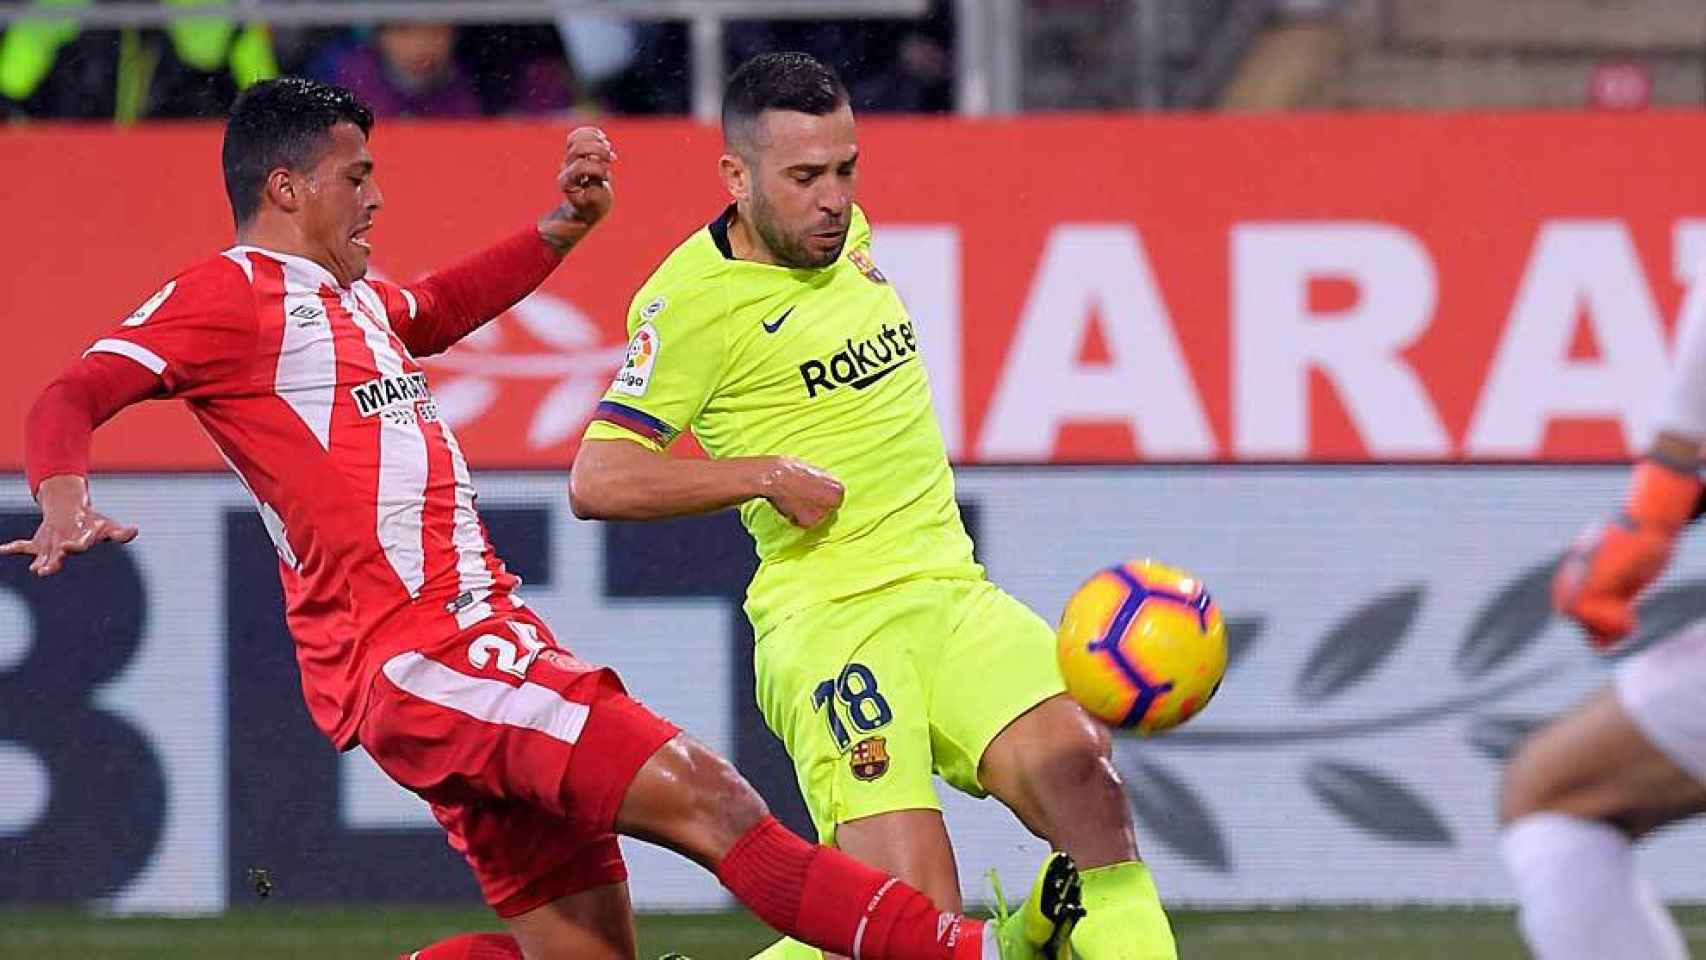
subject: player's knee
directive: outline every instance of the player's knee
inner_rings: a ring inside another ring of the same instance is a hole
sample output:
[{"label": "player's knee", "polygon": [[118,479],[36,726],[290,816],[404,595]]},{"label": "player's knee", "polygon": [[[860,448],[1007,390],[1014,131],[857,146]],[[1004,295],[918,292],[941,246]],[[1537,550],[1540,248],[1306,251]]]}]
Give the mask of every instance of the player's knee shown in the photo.
[{"label": "player's knee", "polygon": [[1030,772],[1032,790],[1048,795],[1054,802],[1044,801],[1047,806],[1073,819],[1098,818],[1100,813],[1110,808],[1123,810],[1125,793],[1121,777],[1111,758],[1111,739],[1105,727],[1081,714],[1059,726],[1049,748]]},{"label": "player's knee", "polygon": [[769,815],[768,807],[755,789],[725,760],[717,774],[717,786],[714,792],[719,801],[713,813],[722,836],[732,844]]},{"label": "player's knee", "polygon": [[761,796],[730,762],[699,744],[687,740],[686,748],[692,755],[692,778],[681,786],[692,797],[692,809],[689,815],[714,845],[726,849],[768,815],[768,809]]},{"label": "player's knee", "polygon": [[1544,813],[1557,813],[1584,820],[1601,822],[1620,829],[1633,840],[1641,838],[1666,823],[1666,818],[1652,815],[1620,785],[1601,782],[1578,782],[1550,766],[1543,757],[1520,751],[1507,766],[1500,785],[1498,814],[1501,827],[1507,827],[1524,817]]},{"label": "player's knee", "polygon": [[1548,752],[1541,747],[1538,736],[1531,736],[1521,744],[1507,763],[1501,779],[1499,795],[1499,817],[1501,825],[1507,825],[1522,817],[1559,808],[1567,792],[1566,786],[1556,774],[1555,765],[1548,762]]},{"label": "player's knee", "polygon": [[1090,757],[1085,766],[1086,775],[1083,781],[1088,798],[1087,813],[1093,814],[1099,822],[1110,825],[1114,822],[1123,823],[1126,818],[1127,795],[1123,779],[1108,754],[1098,753]]},{"label": "player's knee", "polygon": [[1052,764],[1069,776],[1081,776],[1088,782],[1100,783],[1110,778],[1117,782],[1118,776],[1111,763],[1112,740],[1106,728],[1078,710],[1067,714],[1069,719],[1059,725],[1058,735],[1054,741]]},{"label": "player's knee", "polygon": [[1081,737],[1084,747],[1104,760],[1112,758],[1112,738],[1106,726],[1085,715],[1081,724]]},{"label": "player's knee", "polygon": [[1501,826],[1507,826],[1520,818],[1542,810],[1543,783],[1527,750],[1520,748],[1510,758],[1501,776],[1498,798],[1498,813]]},{"label": "player's knee", "polygon": [[661,747],[645,765],[624,799],[615,824],[618,832],[661,844],[706,866],[715,864],[735,842],[769,813],[762,799],[730,763],[683,733]]}]

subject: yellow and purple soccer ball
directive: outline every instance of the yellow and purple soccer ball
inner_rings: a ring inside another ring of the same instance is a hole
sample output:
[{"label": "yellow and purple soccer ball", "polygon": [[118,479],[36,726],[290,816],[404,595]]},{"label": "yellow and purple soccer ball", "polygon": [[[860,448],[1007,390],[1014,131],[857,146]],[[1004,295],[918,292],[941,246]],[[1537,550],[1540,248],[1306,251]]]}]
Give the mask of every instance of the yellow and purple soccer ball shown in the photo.
[{"label": "yellow and purple soccer ball", "polygon": [[1058,629],[1058,663],[1068,691],[1088,712],[1112,726],[1149,735],[1181,724],[1205,707],[1219,688],[1227,662],[1226,630],[1220,610],[1197,577],[1145,558],[1104,569],[1085,582],[1068,601]]}]

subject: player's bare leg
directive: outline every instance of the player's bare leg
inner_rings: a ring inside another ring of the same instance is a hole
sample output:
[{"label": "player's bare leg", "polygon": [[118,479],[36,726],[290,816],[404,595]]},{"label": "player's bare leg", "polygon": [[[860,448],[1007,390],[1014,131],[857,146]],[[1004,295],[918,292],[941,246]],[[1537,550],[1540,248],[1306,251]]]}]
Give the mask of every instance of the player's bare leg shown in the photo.
[{"label": "player's bare leg", "polygon": [[1688,953],[1676,925],[1633,864],[1631,843],[1664,824],[1706,811],[1706,789],[1647,739],[1609,688],[1529,737],[1509,764],[1504,777],[1500,813],[1503,830],[1500,849],[1518,890],[1520,928],[1533,953],[1542,960],[1612,956],[1639,958],[1685,958]]},{"label": "player's bare leg", "polygon": [[992,741],[979,764],[979,778],[987,790],[1009,807],[1032,832],[1071,854],[1084,870],[1137,858],[1135,834],[1122,782],[1111,761],[1111,740],[1106,729],[1065,696],[1052,697],[1017,718]]},{"label": "player's bare leg", "polygon": [[615,828],[618,833],[666,846],[712,871],[742,837],[768,815],[768,807],[730,763],[686,735],[678,735],[657,752],[642,768],[629,788],[618,811]]},{"label": "player's bare leg", "polygon": [[632,906],[626,882],[601,887],[564,897],[510,920],[509,929],[521,947],[526,960],[633,960],[638,952]]},{"label": "player's bare leg", "polygon": [[[1159,922],[1167,951],[1172,951],[1171,935],[1137,855],[1134,830],[1120,777],[1111,764],[1111,743],[1106,729],[1064,695],[1043,702],[1014,721],[989,745],[980,764],[979,779],[988,791],[1008,806],[1031,831],[1072,856],[1085,876],[1094,876],[1096,867],[1106,871],[1098,895],[1106,904],[1101,912],[1110,939],[1133,939],[1128,926],[1113,916],[1126,911],[1121,901],[1137,903],[1145,923]],[[926,892],[942,909],[959,909],[959,883],[948,834],[938,811],[910,810],[877,815],[839,824],[835,844],[862,862],[894,874]],[[1170,952],[1093,952],[1086,944],[1097,937],[1084,929],[1097,923],[1093,912],[1080,923],[1072,941],[1082,955],[1097,958],[1172,956]],[[760,955],[761,960],[803,960],[818,953],[783,943]],[[1085,893],[1087,906],[1093,892],[1087,887]],[[1142,888],[1132,892],[1133,880]]]},{"label": "player's bare leg", "polygon": [[1073,944],[1079,954],[1099,960],[1172,960],[1177,954],[1172,933],[1147,867],[1138,860],[1135,831],[1123,783],[1111,760],[1111,741],[1108,730],[1063,694],[1044,701],[1015,720],[992,741],[979,763],[979,780],[986,789],[1010,808],[1029,830],[1071,855],[1081,868],[1087,916],[1074,933]]},{"label": "player's bare leg", "polygon": [[940,909],[958,912],[963,908],[959,876],[949,836],[940,810],[898,810],[838,824],[835,841],[837,847],[861,862],[895,876],[924,892]]},{"label": "player's bare leg", "polygon": [[878,960],[906,957],[921,960],[993,960],[997,953],[1006,960],[1053,955],[1054,944],[1069,934],[1079,914],[1077,877],[1069,862],[1047,865],[1043,873],[1058,889],[1045,910],[1033,903],[1011,923],[983,924],[937,908],[919,891],[836,850],[806,843],[771,817],[762,799],[728,762],[685,735],[678,735],[655,753],[631,782],[614,823],[617,832],[666,846],[706,867],[760,919],[801,941]]},{"label": "player's bare leg", "polygon": [[1706,810],[1706,789],[1657,748],[1638,729],[1610,689],[1600,691],[1576,709],[1535,732],[1521,745],[1504,774],[1501,796],[1501,821],[1507,825],[1526,815],[1547,811],[1614,824],[1635,840],[1664,824]]},{"label": "player's bare leg", "polygon": [[[838,848],[862,863],[895,876],[923,892],[939,909],[958,912],[963,909],[957,866],[945,824],[939,811],[920,809],[896,811],[860,818],[838,825],[835,842]],[[808,960],[822,956],[835,960],[842,959],[792,941],[784,941],[759,955],[755,960]]]}]

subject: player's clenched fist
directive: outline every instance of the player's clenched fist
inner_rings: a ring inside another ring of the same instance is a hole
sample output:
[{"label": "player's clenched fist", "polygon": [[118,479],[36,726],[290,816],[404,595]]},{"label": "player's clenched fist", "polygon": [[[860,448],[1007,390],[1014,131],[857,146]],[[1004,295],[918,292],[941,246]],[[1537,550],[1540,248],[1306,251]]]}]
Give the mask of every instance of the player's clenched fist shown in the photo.
[{"label": "player's clenched fist", "polygon": [[1638,594],[1660,574],[1672,550],[1673,536],[1640,525],[1621,514],[1587,530],[1567,552],[1553,581],[1553,600],[1558,611],[1577,621],[1587,632],[1594,645],[1605,649],[1632,633],[1636,625],[1634,604]]},{"label": "player's clenched fist", "polygon": [[560,249],[567,250],[608,213],[613,205],[612,169],[617,155],[607,135],[599,127],[578,127],[569,134],[563,164],[558,173],[557,186],[567,202],[542,219],[539,225],[541,235]]},{"label": "player's clenched fist", "polygon": [[1634,631],[1636,625],[1635,602],[1640,593],[1664,570],[1673,549],[1676,534],[1692,515],[1702,487],[1695,477],[1651,461],[1643,461],[1636,466],[1629,501],[1621,514],[1584,532],[1566,554],[1553,580],[1554,607],[1583,626],[1596,647],[1610,647]]},{"label": "player's clenched fist", "polygon": [[765,495],[776,510],[797,526],[808,529],[819,525],[843,502],[845,491],[843,485],[831,475],[802,461],[787,457],[775,457],[767,465],[759,483]]}]

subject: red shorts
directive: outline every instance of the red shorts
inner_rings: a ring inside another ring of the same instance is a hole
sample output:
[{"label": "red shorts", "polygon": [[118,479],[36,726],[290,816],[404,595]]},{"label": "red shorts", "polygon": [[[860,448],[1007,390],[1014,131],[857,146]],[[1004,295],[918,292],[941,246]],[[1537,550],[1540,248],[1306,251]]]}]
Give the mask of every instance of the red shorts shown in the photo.
[{"label": "red shorts", "polygon": [[501,917],[514,917],[569,894],[624,881],[627,874],[612,827],[620,805],[637,771],[680,730],[630,698],[612,670],[591,666],[557,645],[545,624],[531,610],[503,613],[441,642],[392,656],[375,672],[371,697],[358,734],[361,743],[387,775],[426,800],[455,848],[472,866],[488,903]]}]

